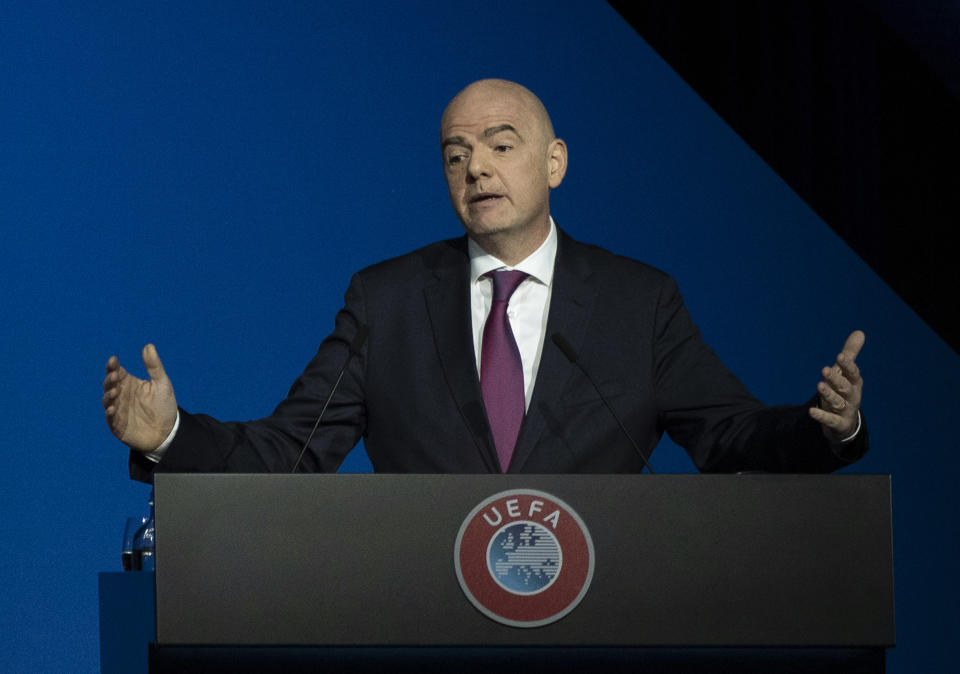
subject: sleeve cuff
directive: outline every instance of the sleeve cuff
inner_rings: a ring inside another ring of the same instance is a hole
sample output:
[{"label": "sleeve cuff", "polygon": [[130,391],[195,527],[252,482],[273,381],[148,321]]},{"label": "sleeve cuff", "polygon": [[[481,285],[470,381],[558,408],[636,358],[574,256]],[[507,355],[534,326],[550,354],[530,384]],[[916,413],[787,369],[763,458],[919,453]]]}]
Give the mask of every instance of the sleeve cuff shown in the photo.
[{"label": "sleeve cuff", "polygon": [[[862,424],[862,418],[859,410],[857,411],[858,417],[857,424],[856,428],[851,435],[838,441],[838,444],[843,445],[851,442],[856,439],[856,438],[860,432]],[[172,439],[172,434],[177,429],[175,424],[174,431],[170,434]],[[179,413],[178,415],[178,422],[179,420]]]},{"label": "sleeve cuff", "polygon": [[159,463],[172,443],[178,430],[180,423],[180,415],[178,408],[176,420],[173,427],[164,441],[155,449],[143,454],[144,458],[154,463]]}]

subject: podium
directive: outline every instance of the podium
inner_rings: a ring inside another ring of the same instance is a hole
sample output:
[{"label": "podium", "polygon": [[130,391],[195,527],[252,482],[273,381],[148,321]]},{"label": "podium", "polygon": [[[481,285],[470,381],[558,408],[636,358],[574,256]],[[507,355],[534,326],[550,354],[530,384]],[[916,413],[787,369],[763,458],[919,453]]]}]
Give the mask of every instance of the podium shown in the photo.
[{"label": "podium", "polygon": [[[157,537],[156,580],[157,641],[151,648],[151,671],[316,671],[319,666],[336,671],[490,671],[490,666],[571,672],[600,666],[609,671],[881,672],[886,648],[895,644],[890,485],[889,476],[725,475],[157,475],[155,482]],[[529,590],[499,590],[492,560],[498,545],[521,555],[503,567],[522,583],[539,579]],[[508,612],[532,597],[550,610],[556,592],[560,616]],[[532,561],[522,555],[521,530],[550,553]],[[576,519],[590,545],[574,544],[562,527]]]}]

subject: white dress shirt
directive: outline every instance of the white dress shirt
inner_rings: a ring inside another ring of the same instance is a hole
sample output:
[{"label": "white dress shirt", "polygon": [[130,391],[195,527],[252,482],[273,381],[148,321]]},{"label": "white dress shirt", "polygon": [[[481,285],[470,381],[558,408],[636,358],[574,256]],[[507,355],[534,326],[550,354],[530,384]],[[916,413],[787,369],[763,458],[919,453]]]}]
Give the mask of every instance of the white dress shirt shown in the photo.
[{"label": "white dress shirt", "polygon": [[544,344],[557,248],[557,233],[555,225],[551,217],[549,234],[539,248],[512,268],[486,252],[471,239],[467,240],[470,260],[471,311],[476,363],[479,374],[481,367],[482,336],[486,320],[492,306],[493,280],[483,275],[495,270],[518,270],[528,274],[511,296],[508,306],[507,314],[520,354],[523,368],[525,399],[525,406],[529,406]]}]

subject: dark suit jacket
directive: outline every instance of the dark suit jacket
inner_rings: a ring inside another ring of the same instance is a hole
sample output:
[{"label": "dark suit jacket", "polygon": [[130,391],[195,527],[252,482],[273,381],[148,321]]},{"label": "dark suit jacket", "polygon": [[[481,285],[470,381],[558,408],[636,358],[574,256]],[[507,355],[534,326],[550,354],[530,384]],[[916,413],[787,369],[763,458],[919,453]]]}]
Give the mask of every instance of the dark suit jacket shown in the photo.
[{"label": "dark suit jacket", "polygon": [[[574,240],[560,232],[548,326],[537,379],[509,472],[546,473],[638,473],[644,465],[581,372],[569,363],[548,337],[559,332],[571,343],[646,455],[652,452],[664,431],[685,448],[701,471],[831,471],[860,457],[867,447],[865,427],[855,442],[835,452],[803,406],[770,408],[757,401],[702,341],[672,278],[644,264]],[[500,472],[482,400],[472,340],[466,237],[437,243],[366,269],[354,275],[332,332],[272,415],[254,422],[226,423],[181,411],[181,428],[159,467],[136,455],[130,460],[133,477],[148,479],[151,471],[289,472],[347,355],[347,347],[361,322],[371,329],[361,355],[352,361],[300,470],[333,472],[361,436],[376,472],[465,473]]]}]

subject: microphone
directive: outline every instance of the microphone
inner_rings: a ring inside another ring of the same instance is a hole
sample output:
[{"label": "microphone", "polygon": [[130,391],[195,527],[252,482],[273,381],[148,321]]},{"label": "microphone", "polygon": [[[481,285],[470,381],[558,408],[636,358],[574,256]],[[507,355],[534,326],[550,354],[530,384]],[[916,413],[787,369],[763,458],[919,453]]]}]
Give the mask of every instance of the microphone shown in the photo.
[{"label": "microphone", "polygon": [[559,333],[554,333],[551,337],[553,342],[570,362],[581,370],[596,391],[605,406],[616,421],[619,427],[631,444],[651,475],[655,472],[639,447],[627,430],[620,418],[601,391],[592,377],[589,373],[579,361],[578,354],[564,337]]},{"label": "microphone", "polygon": [[306,450],[320,423],[341,381],[346,369],[353,357],[359,354],[366,340],[369,333],[369,327],[364,324],[360,324],[354,337],[348,347],[348,354],[339,372],[338,376],[324,405],[303,447],[300,452],[291,472],[296,473],[303,458]]}]

